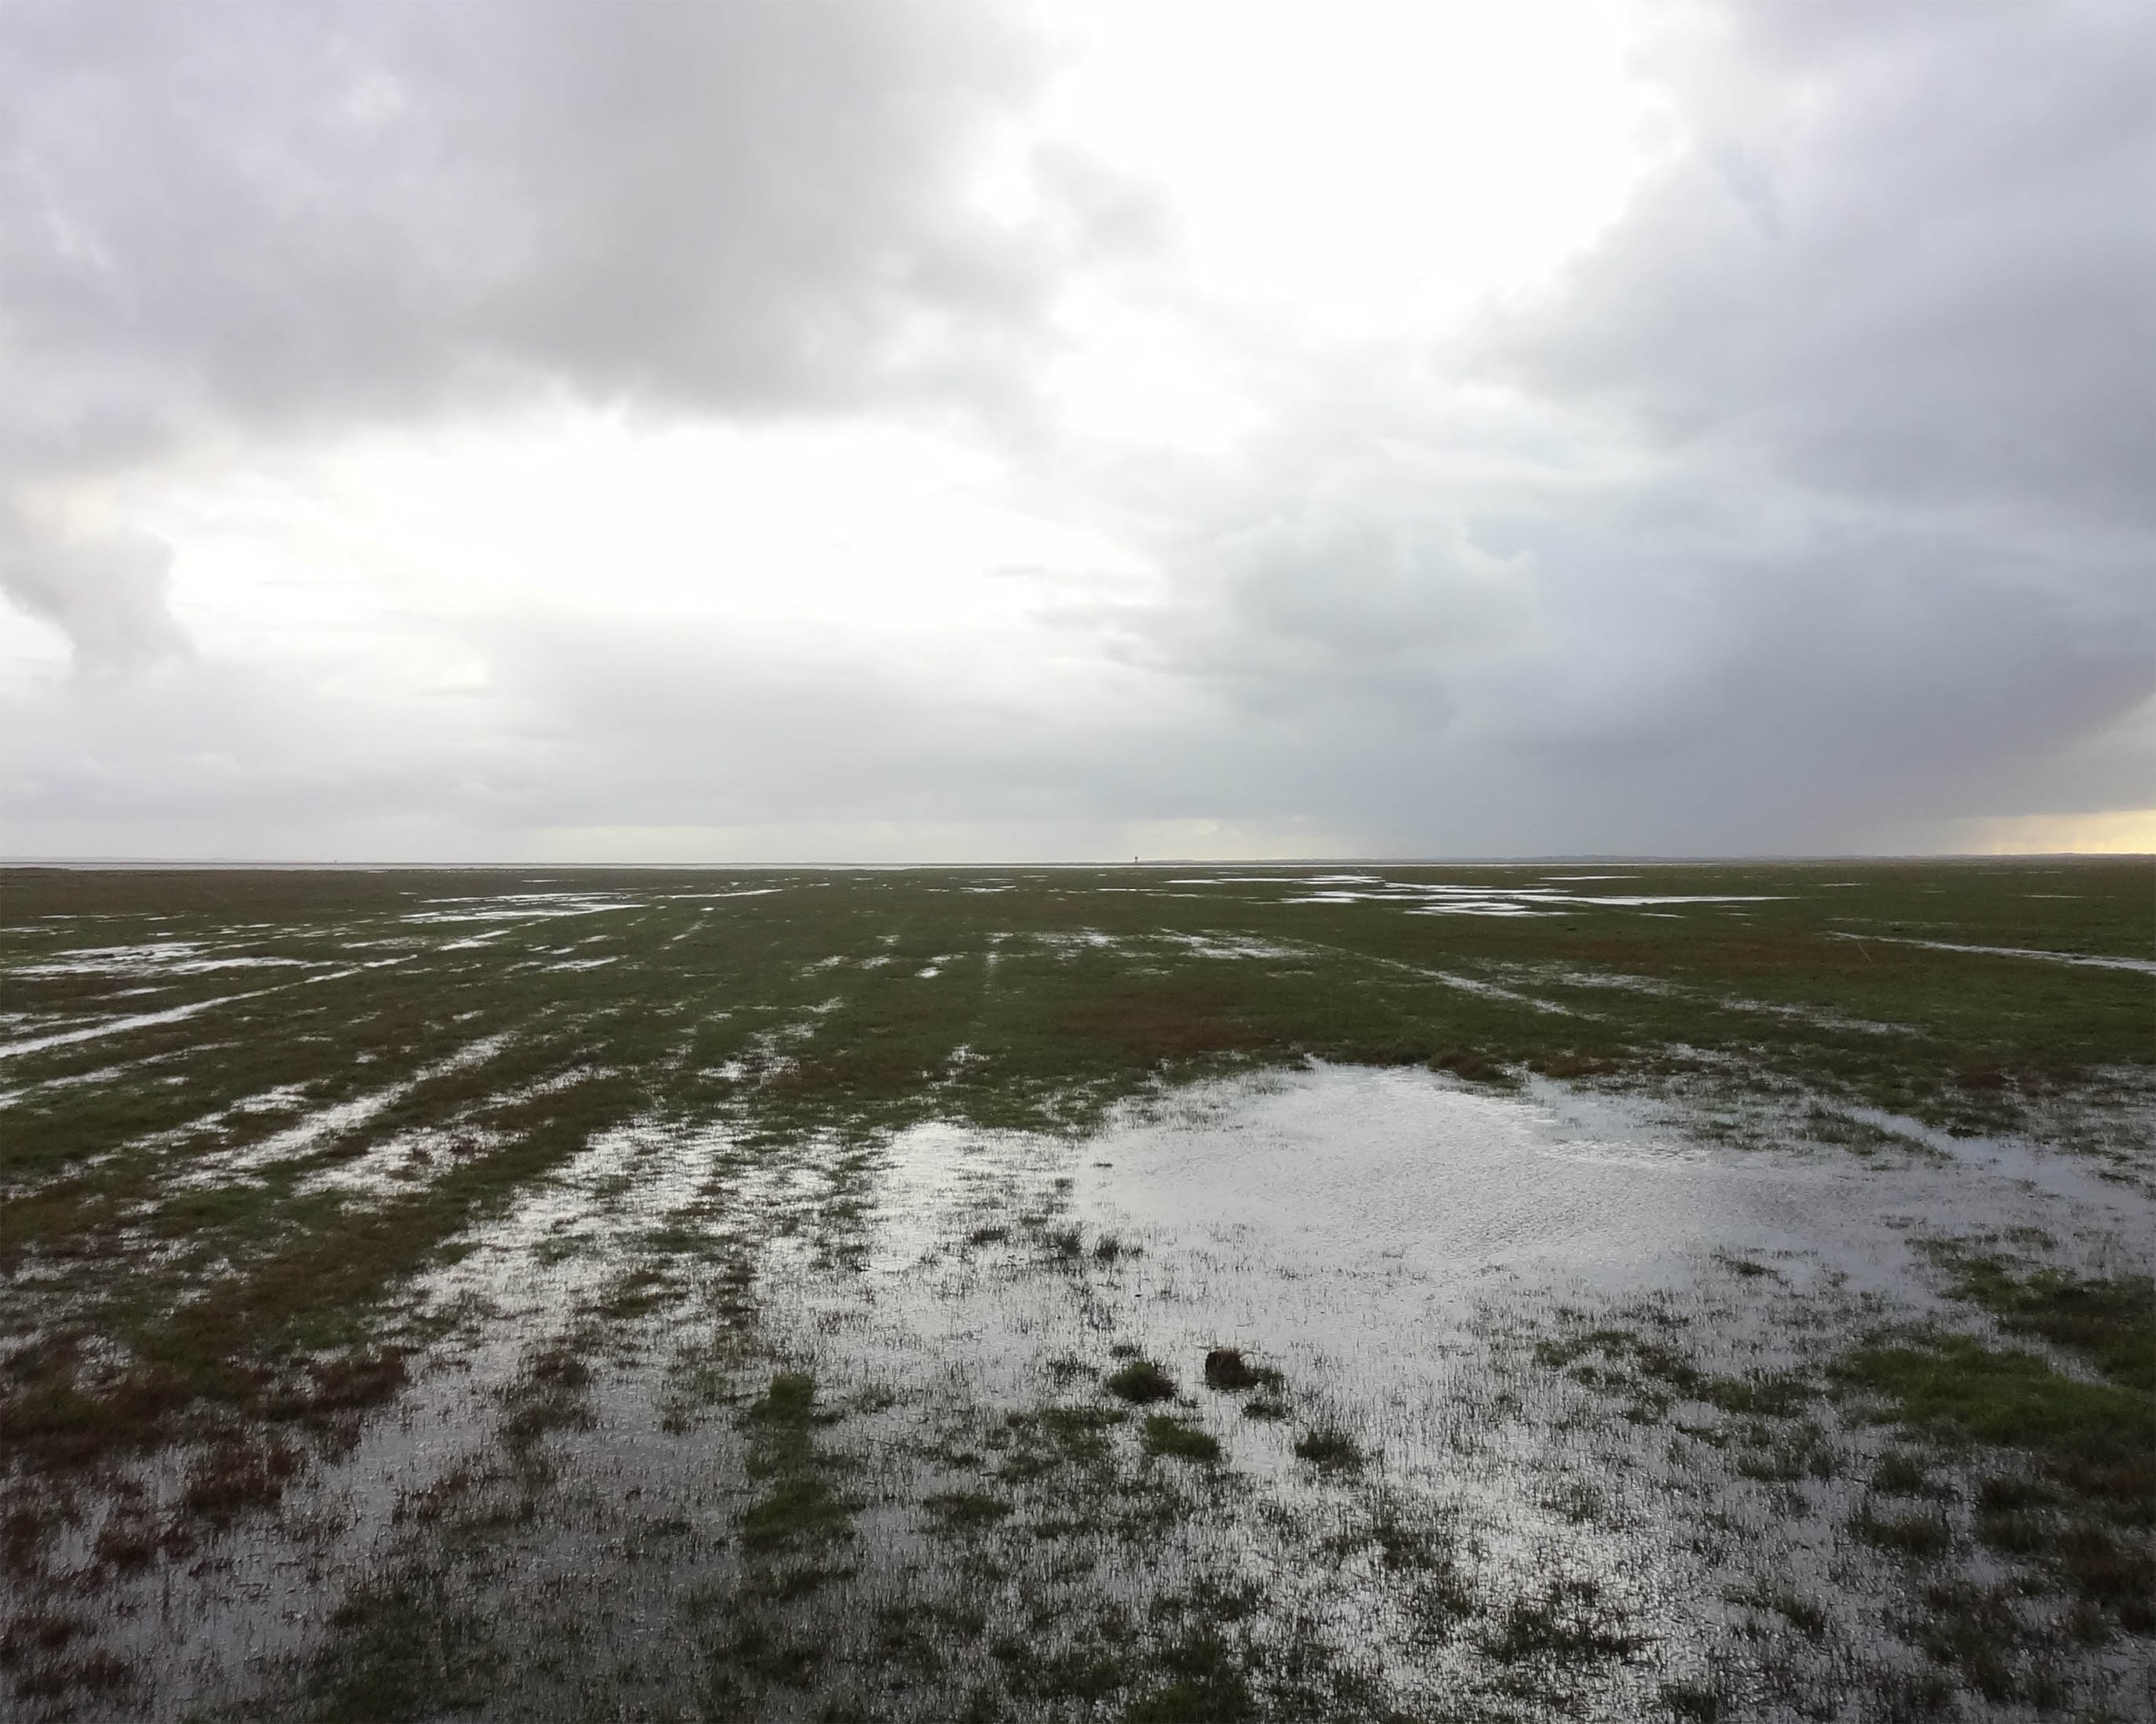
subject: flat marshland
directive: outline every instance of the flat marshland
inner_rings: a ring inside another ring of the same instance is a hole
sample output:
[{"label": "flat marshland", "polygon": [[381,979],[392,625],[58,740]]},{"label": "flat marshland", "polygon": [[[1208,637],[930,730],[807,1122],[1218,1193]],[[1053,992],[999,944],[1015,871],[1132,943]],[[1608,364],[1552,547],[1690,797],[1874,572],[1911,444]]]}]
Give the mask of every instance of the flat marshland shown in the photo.
[{"label": "flat marshland", "polygon": [[577,872],[8,871],[0,877],[0,1675],[14,1716],[187,1719],[2151,1719],[2156,1706],[2156,869],[2096,860],[1897,865]]}]

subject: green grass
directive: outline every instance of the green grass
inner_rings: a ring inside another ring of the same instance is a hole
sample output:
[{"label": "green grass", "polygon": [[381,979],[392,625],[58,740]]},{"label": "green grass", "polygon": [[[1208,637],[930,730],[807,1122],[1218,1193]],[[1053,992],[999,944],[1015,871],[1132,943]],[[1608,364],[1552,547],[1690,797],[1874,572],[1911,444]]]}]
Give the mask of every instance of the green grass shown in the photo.
[{"label": "green grass", "polygon": [[1178,1391],[1175,1379],[1154,1362],[1141,1358],[1130,1362],[1106,1377],[1102,1384],[1110,1393],[1127,1401],[1142,1405],[1173,1398]]},{"label": "green grass", "polygon": [[[1394,903],[1302,904],[1295,872],[1240,870],[1244,884],[1170,888],[1157,870],[1003,871],[978,895],[979,871],[855,874],[534,870],[441,874],[0,871],[0,985],[23,1034],[208,1003],[200,1015],[16,1056],[0,1126],[0,1274],[40,1290],[0,1308],[0,1336],[38,1333],[0,1377],[0,1439],[38,1465],[65,1470],[190,1434],[212,1442],[272,1417],[316,1424],[358,1403],[326,1399],[312,1372],[328,1355],[376,1356],[383,1304],[477,1219],[626,1120],[735,1116],[752,1141],[874,1134],[937,1113],[984,1125],[1078,1130],[1154,1080],[1303,1057],[1424,1063],[1482,1082],[1537,1070],[1621,1083],[1751,1069],[1763,1088],[1789,1080],[1957,1129],[2009,1126],[2044,1097],[2095,1072],[2150,1066],[2146,977],[1885,943],[1909,938],[2131,957],[2147,952],[2148,865],[2091,863],[1673,866],[1640,870],[1618,890],[1766,894],[1769,901],[1662,916],[1584,906],[1548,919],[1409,916]],[[1998,1286],[1974,1263],[1971,1285],[1999,1294],[2001,1320],[2067,1345],[2104,1326],[2120,1367],[2148,1372],[2149,1287]],[[445,1147],[421,1183],[373,1197],[305,1189],[305,1181],[408,1131],[435,1132]],[[375,1111],[306,1155],[243,1178],[196,1180],[203,1157],[241,1155],[310,1113],[387,1095]],[[237,972],[32,973],[87,946],[136,947],[171,938],[259,964]],[[489,913],[528,891],[598,893],[631,907],[528,922],[413,922],[413,915]],[[1528,885],[1548,870],[1388,870],[1389,878]],[[1263,961],[1204,956],[1191,938],[1267,942]],[[609,967],[549,970],[572,940]],[[121,1373],[84,1371],[85,1347],[128,1359]],[[657,1280],[624,1300],[666,1297]]]},{"label": "green grass", "polygon": [[[2105,1620],[2143,1634],[2156,1629],[2156,1554],[2148,1547],[2147,1529],[2156,1521],[2156,1397],[2137,1387],[2082,1381],[2027,1352],[1992,1348],[1969,1336],[1924,1331],[1854,1351],[1840,1367],[1842,1382],[1882,1400],[1912,1434],[1956,1444],[1977,1443],[2024,1451],[2046,1482],[2005,1475],[1984,1479],[1977,1490],[1976,1537],[1994,1556],[2043,1567]],[[1860,1538],[1906,1556],[1930,1560],[1946,1552],[1953,1540],[1938,1507],[1881,1513],[1867,1504],[1851,1525]],[[1891,1486],[1906,1495],[1925,1470],[1891,1455],[1882,1465]],[[2005,1666],[1984,1663],[1979,1686],[2008,1694],[2018,1681]],[[2038,1277],[2011,1291],[2010,1309],[2021,1310],[2030,1285],[2047,1292],[2056,1280]],[[2091,1351],[2111,1352],[2110,1324],[2105,1323],[2091,1340]],[[2079,1299],[2069,1299],[2074,1335],[2087,1337]],[[2051,1301],[2041,1291],[2036,1321],[2046,1321]],[[2118,1374],[2133,1383],[2138,1374],[2129,1359]]]},{"label": "green grass", "polygon": [[361,1586],[336,1609],[331,1624],[338,1631],[316,1663],[313,1675],[314,1716],[322,1724],[393,1724],[471,1709],[481,1702],[499,1660],[475,1612],[449,1594],[439,1575],[428,1574],[388,1583]]},{"label": "green grass", "polygon": [[1172,1415],[1157,1414],[1146,1418],[1141,1438],[1146,1454],[1208,1464],[1219,1460],[1222,1450],[1219,1441],[1207,1432]]},{"label": "green grass", "polygon": [[[601,1417],[600,1357],[659,1326],[693,1326],[694,1356],[669,1383],[668,1440],[742,1444],[747,1481],[723,1510],[734,1615],[698,1643],[748,1688],[787,1687],[805,1644],[795,1614],[859,1551],[858,1523],[881,1475],[849,1454],[864,1408],[766,1352],[747,1229],[792,1233],[817,1265],[859,1269],[875,1216],[876,1154],[892,1133],[927,1119],[1073,1136],[1183,1081],[1315,1058],[1428,1070],[1498,1093],[1544,1076],[1788,1109],[1825,1155],[1923,1154],[1917,1138],[1856,1116],[1871,1107],[1952,1132],[2020,1129],[2056,1118],[2118,1178],[2147,1179],[2119,1143],[2147,1142],[2148,977],[1906,944],[1915,940],[2146,958],[2152,871],[2145,862],[1642,867],[1611,892],[1768,894],[1765,901],[1504,919],[1409,914],[1403,903],[1309,903],[1300,870],[1236,869],[1237,880],[1173,884],[1198,870],[97,872],[0,870],[0,1039],[23,1039],[186,1008],[199,1012],[0,1059],[0,1439],[13,1466],[0,1542],[14,1573],[29,1577],[72,1539],[112,1574],[141,1573],[275,1507],[290,1483],[405,1391],[435,1336],[408,1308],[418,1281],[619,1127],[722,1129],[729,1172],[814,1172],[814,1188],[753,1218],[696,1210],[633,1240],[574,1313],[574,1342],[527,1360],[497,1405],[506,1470],[469,1509],[530,1537],[567,1434]],[[1931,1331],[1883,1337],[1852,1353],[1836,1382],[1903,1424],[1917,1472],[1938,1473],[1933,1445],[1993,1444],[2046,1496],[1976,1506],[1978,1538],[2055,1575],[2112,1627],[2128,1626],[2152,1499],[2156,1290],[2131,1275],[2077,1280],[1985,1242],[1941,1249],[1951,1286],[2014,1344]],[[1102,1539],[1148,1550],[1232,1476],[1147,1460],[1211,1460],[1208,1433],[1162,1408],[1180,1386],[1162,1364],[1127,1357],[1093,1383],[1135,1407],[1037,1405],[968,1434],[980,1477],[939,1476],[921,1508],[948,1557],[1024,1537],[1062,1564]],[[1792,1371],[1710,1371],[1666,1328],[1609,1324],[1547,1343],[1543,1362],[1659,1420],[1686,1400],[1715,1408],[1732,1470],[1789,1495],[1830,1470],[1819,1383]],[[350,1595],[309,1694],[325,1716],[399,1716],[488,1693],[499,1666],[465,1594],[424,1563],[394,1568]],[[1140,1646],[1056,1643],[1056,1681],[1102,1716],[1242,1717],[1301,1691],[1200,1613]],[[1151,1266],[1127,1236],[1082,1232],[1052,1201],[1026,1214],[983,1214],[963,1249],[978,1272],[1142,1282]],[[1625,1660],[1634,1630],[1583,1596],[1549,1593],[1496,1607],[1489,1634],[1526,1665]],[[95,1690],[113,1673],[77,1639],[45,1648],[26,1627],[13,1680]],[[1278,1373],[1217,1348],[1203,1379],[1260,1419],[1295,1411]],[[175,1486],[92,1524],[69,1518],[121,1465],[164,1451]],[[234,969],[54,967],[85,949],[184,940]],[[1320,1429],[1296,1445],[1342,1500],[1377,1488],[1353,1441]],[[565,890],[620,900],[589,915],[439,922]],[[1399,881],[1530,885],[1552,870],[1387,869]],[[1933,1505],[1892,1470],[1874,1479],[1881,1524]],[[1435,1584],[1381,1537],[1383,1573]],[[1732,1259],[1729,1273],[1771,1296],[1776,1272]],[[583,1247],[565,1238],[535,1255],[572,1267]],[[270,1155],[280,1132],[345,1121]],[[1718,1689],[1672,1686],[1696,1716]]]},{"label": "green grass", "polygon": [[1351,1434],[1335,1426],[1320,1426],[1305,1432],[1296,1441],[1293,1449],[1296,1457],[1323,1470],[1348,1473],[1361,1470],[1366,1458],[1362,1448]]},{"label": "green grass", "polygon": [[1900,1342],[1856,1348],[1842,1363],[1839,1374],[1844,1383],[1877,1394],[1908,1424],[1985,1443],[2096,1460],[2156,1452],[2156,1398],[2110,1384],[2088,1383],[2067,1376],[2032,1353],[1989,1347],[1969,1336],[1928,1331]]},{"label": "green grass", "polygon": [[751,1477],[763,1481],[764,1491],[741,1516],[741,1540],[747,1551],[766,1557],[848,1538],[859,1504],[840,1494],[835,1485],[842,1465],[815,1439],[819,1428],[832,1421],[817,1410],[814,1380],[806,1373],[788,1372],[774,1375],[764,1395],[742,1411],[741,1422],[752,1438],[747,1464]]},{"label": "green grass", "polygon": [[1012,1513],[1012,1505],[1007,1500],[980,1491],[955,1491],[932,1495],[924,1500],[923,1506],[933,1518],[937,1531],[961,1534],[993,1526]]},{"label": "green grass", "polygon": [[1109,1472],[1113,1464],[1112,1434],[1129,1416],[1120,1409],[1050,1407],[1030,1413],[1006,1414],[1003,1428],[991,1440],[1000,1452],[998,1475],[1009,1482],[1027,1482],[1070,1469],[1098,1476]]},{"label": "green grass", "polygon": [[1902,1450],[1891,1450],[1880,1457],[1869,1481],[1874,1492],[1890,1496],[1921,1497],[1938,1495],[1940,1489],[1921,1458]]},{"label": "green grass", "polygon": [[1729,1595],[1730,1602],[1780,1617],[1808,1639],[1816,1643],[1825,1639],[1829,1624],[1828,1614],[1817,1603],[1784,1583],[1763,1582],[1733,1589]]},{"label": "green grass", "polygon": [[1121,1715],[1126,1724],[1238,1724],[1256,1715],[1257,1708],[1248,1680],[1229,1646],[1217,1635],[1200,1632],[1168,1646],[1158,1660],[1168,1679],[1162,1686],[1133,1703]]},{"label": "green grass", "polygon": [[1953,1547],[1953,1534],[1945,1516],[1937,1508],[1881,1512],[1867,1503],[1851,1517],[1850,1528],[1858,1537],[1875,1547],[1906,1557],[1926,1560],[1943,1556]]},{"label": "green grass", "polygon": [[[1892,1614],[1897,1633],[1952,1677],[1930,1688],[1886,1668],[1870,1673],[1866,1689],[1883,1716],[1948,1705],[1958,1686],[1984,1702],[2059,1710],[2080,1680],[2066,1647],[2155,1631],[2156,1397],[2145,1388],[2146,1285],[2133,1275],[2082,1277],[2044,1262],[2004,1256],[1989,1239],[1924,1244],[1967,1315],[2058,1350],[2049,1355],[1934,1323],[1876,1333],[1852,1347],[1833,1338],[1835,1324],[1820,1311],[1808,1366],[1721,1374],[1704,1367],[1691,1349],[1714,1336],[1704,1305],[1688,1316],[1653,1298],[1609,1312],[1559,1308],[1556,1333],[1524,1331],[1537,1363],[1630,1404],[1626,1417],[1645,1425],[1667,1424],[1697,1445],[1677,1453],[1703,1473],[1780,1489],[1775,1514],[1815,1513],[1804,1486],[1838,1475],[1857,1439],[1849,1423],[1892,1422],[1901,1438],[1865,1467],[1868,1491],[1842,1524],[1846,1537],[1889,1560],[1907,1598]],[[1809,1642],[1823,1642],[1830,1621],[1817,1603],[1759,1582],[1730,1592],[1730,1601],[1781,1619]],[[1514,1601],[1496,1644],[1524,1646],[1537,1619],[1526,1601]],[[1712,1684],[1686,1688],[1676,1710],[1722,1705]],[[1695,1424],[1676,1414],[1680,1403],[1707,1403],[1723,1417]],[[2009,1235],[2022,1252],[2054,1249],[2043,1234]]]},{"label": "green grass", "polygon": [[1565,1577],[1551,1581],[1536,1594],[1516,1599],[1502,1613],[1486,1640],[1490,1655],[1502,1664],[1544,1663],[1563,1667],[1613,1661],[1629,1662],[1640,1656],[1649,1644],[1647,1637],[1606,1594],[1598,1582],[1589,1578]]},{"label": "green grass", "polygon": [[2002,1257],[1952,1243],[1934,1248],[1934,1255],[1951,1271],[1953,1294],[1989,1311],[2009,1332],[2037,1337],[2085,1358],[2116,1383],[2130,1389],[2156,1393],[2156,1280],[2144,1275],[2081,1277],[2049,1266],[2018,1265]]}]

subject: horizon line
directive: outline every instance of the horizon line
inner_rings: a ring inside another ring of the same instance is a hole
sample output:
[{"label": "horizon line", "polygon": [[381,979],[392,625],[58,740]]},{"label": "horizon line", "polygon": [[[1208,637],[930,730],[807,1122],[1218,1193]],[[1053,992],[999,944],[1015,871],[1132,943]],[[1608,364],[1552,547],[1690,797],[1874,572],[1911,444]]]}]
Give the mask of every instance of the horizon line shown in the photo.
[{"label": "horizon line", "polygon": [[498,872],[568,870],[631,871],[891,871],[946,870],[1110,870],[1138,868],[1486,867],[1622,864],[1625,865],[1755,865],[2156,860],[2156,851],[1878,852],[1824,851],[1774,853],[1549,853],[1512,854],[1372,856],[1321,855],[1284,858],[1132,857],[1129,861],[1011,859],[870,861],[799,860],[740,862],[724,861],[525,860],[457,861],[292,859],[235,857],[72,856],[35,857],[0,856],[0,870],[230,871]]}]

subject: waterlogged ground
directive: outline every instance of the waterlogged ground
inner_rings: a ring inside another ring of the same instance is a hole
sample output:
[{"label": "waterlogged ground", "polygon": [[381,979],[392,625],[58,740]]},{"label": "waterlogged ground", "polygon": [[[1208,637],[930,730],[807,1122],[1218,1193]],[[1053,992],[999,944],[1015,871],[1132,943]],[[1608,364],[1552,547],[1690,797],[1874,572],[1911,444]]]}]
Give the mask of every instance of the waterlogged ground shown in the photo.
[{"label": "waterlogged ground", "polygon": [[2147,864],[873,873],[6,873],[0,902],[0,1680],[23,1717],[1331,1720],[2156,1718],[2156,988]]}]

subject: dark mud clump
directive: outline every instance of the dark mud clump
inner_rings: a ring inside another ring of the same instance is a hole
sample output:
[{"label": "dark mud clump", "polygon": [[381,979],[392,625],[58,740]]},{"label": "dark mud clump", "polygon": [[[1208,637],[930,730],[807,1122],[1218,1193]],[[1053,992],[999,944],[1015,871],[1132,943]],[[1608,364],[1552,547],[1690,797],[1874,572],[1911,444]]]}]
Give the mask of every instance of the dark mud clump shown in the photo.
[{"label": "dark mud clump", "polygon": [[1204,1366],[1204,1380],[1209,1388],[1220,1392],[1238,1393],[1254,1388],[1276,1390],[1283,1384],[1282,1374],[1274,1368],[1251,1364],[1239,1348],[1215,1347],[1206,1353]]}]

